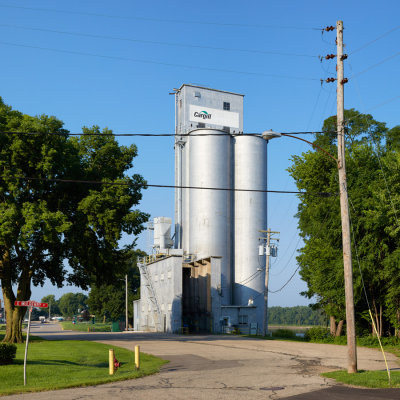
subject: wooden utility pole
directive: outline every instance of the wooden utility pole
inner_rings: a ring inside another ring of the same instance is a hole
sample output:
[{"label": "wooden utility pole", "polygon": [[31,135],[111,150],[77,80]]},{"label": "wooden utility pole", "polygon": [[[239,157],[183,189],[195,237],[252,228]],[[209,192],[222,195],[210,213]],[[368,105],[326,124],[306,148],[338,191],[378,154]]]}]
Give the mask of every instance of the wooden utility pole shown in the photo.
[{"label": "wooden utility pole", "polygon": [[338,169],[340,192],[340,199],[342,232],[343,257],[344,267],[345,290],[346,310],[347,341],[348,355],[348,373],[353,373],[357,372],[357,356],[355,326],[354,299],[353,290],[352,257],[351,250],[350,227],[347,182],[345,164],[345,149],[344,136],[345,132],[344,111],[344,85],[347,81],[344,76],[343,60],[347,57],[343,55],[343,22],[338,20],[336,25],[337,35],[337,119],[338,163]]},{"label": "wooden utility pole", "polygon": [[266,257],[265,280],[264,291],[264,306],[263,329],[263,336],[266,336],[268,332],[268,290],[269,276],[270,254],[270,245],[271,239],[273,239],[270,234],[279,234],[280,232],[271,231],[271,230],[269,227],[267,231],[263,230],[259,232],[267,233],[266,242],[266,247],[265,251]]}]

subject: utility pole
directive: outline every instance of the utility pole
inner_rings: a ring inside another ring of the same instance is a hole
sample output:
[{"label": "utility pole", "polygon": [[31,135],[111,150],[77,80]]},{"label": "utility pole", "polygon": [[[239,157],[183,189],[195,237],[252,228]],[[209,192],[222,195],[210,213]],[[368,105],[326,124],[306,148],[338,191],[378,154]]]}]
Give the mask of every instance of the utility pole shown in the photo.
[{"label": "utility pole", "polygon": [[268,289],[269,277],[270,255],[270,248],[271,250],[270,244],[271,240],[280,240],[275,238],[271,237],[271,234],[278,234],[281,232],[272,231],[269,227],[268,230],[261,230],[260,232],[267,234],[266,240],[266,263],[265,274],[264,297],[264,306],[263,329],[263,336],[266,336],[268,332]]},{"label": "utility pole", "polygon": [[349,209],[345,163],[345,149],[344,136],[345,132],[344,109],[344,85],[347,81],[344,76],[343,60],[347,58],[343,53],[343,22],[338,20],[336,25],[337,35],[337,119],[338,163],[338,169],[340,192],[340,204],[341,210],[342,232],[343,255],[345,288],[346,312],[347,339],[348,357],[348,373],[357,373],[357,354],[356,345],[355,322],[353,286],[352,261],[350,231]]}]

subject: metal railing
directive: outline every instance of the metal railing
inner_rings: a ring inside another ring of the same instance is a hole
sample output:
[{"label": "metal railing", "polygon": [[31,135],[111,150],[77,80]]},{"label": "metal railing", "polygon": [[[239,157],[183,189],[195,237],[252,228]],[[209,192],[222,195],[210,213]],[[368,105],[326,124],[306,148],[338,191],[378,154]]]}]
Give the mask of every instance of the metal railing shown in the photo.
[{"label": "metal railing", "polygon": [[164,253],[156,253],[158,254],[154,254],[142,257],[138,257],[138,260],[139,264],[146,265],[152,263],[168,256],[168,254]]}]

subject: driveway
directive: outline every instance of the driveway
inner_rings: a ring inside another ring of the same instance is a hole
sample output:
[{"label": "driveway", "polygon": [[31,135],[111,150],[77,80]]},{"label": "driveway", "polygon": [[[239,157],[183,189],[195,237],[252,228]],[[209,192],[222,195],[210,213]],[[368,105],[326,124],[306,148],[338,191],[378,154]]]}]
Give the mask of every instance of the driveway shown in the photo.
[{"label": "driveway", "polygon": [[[50,340],[91,340],[133,349],[135,345],[141,345],[141,351],[155,355],[171,361],[158,374],[138,379],[90,387],[3,397],[7,399],[52,400],[94,399],[98,400],[141,399],[152,400],[175,399],[247,399],[325,399],[400,399],[400,389],[374,390],[357,389],[337,384],[333,381],[319,376],[320,372],[346,368],[346,347],[333,345],[248,339],[226,335],[192,336],[184,336],[134,332],[108,333],[86,333],[67,331],[61,331],[58,324],[33,324],[32,333]],[[385,368],[381,353],[374,349],[358,348],[358,369],[381,370]],[[396,357],[387,353],[390,368],[398,368]]]}]

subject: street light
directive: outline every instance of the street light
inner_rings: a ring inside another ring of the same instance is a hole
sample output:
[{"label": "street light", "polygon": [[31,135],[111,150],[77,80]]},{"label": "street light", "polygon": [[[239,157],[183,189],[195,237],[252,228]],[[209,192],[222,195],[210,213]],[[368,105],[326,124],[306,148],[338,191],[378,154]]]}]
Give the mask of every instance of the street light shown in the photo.
[{"label": "street light", "polygon": [[282,133],[276,132],[271,129],[269,130],[265,130],[267,131],[262,132],[261,136],[267,141],[271,139],[281,137],[282,135]]}]

